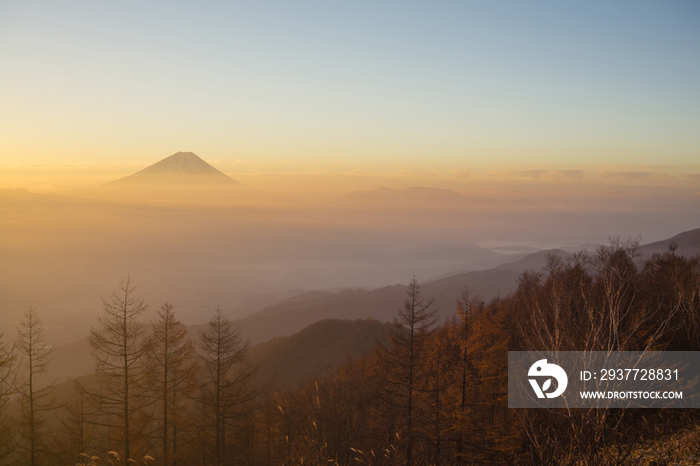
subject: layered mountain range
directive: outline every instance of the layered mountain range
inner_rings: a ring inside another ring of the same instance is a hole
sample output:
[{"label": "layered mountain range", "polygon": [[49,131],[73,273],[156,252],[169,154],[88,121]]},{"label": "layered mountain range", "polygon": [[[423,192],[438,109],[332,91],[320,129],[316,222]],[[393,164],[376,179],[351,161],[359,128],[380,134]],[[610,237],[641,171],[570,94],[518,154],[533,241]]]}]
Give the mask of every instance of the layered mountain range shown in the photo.
[{"label": "layered mountain range", "polygon": [[[252,344],[259,345],[255,350],[256,357],[269,359],[264,373],[266,377],[273,377],[276,371],[282,371],[284,377],[298,382],[303,374],[311,375],[312,370],[309,365],[299,373],[285,372],[284,355],[289,349],[288,344],[304,346],[303,341],[307,338],[314,340],[312,354],[332,352],[335,356],[358,353],[338,337],[324,339],[313,332],[328,332],[331,327],[337,331],[343,325],[328,323],[314,327],[313,331],[306,328],[322,321],[348,321],[372,319],[379,322],[389,322],[393,320],[406,297],[407,285],[397,284],[376,289],[349,289],[333,292],[306,292],[282,300],[244,318],[233,321],[234,326],[240,330],[242,336]],[[517,288],[519,276],[527,270],[537,273],[543,270],[550,256],[557,256],[565,260],[571,254],[562,250],[554,249],[525,255],[521,259],[486,270],[456,274],[423,283],[420,287],[422,299],[432,302],[442,320],[456,314],[456,301],[465,287],[485,301],[513,292]],[[93,364],[86,338],[57,348],[48,378],[62,378],[84,375],[92,371]],[[649,258],[653,254],[673,250],[678,254],[688,257],[700,256],[700,229],[688,231],[662,241],[642,245],[639,249],[640,259]],[[374,336],[368,340],[358,337],[363,332],[355,326],[356,335],[345,335],[352,341],[363,341],[361,348],[366,351],[371,339],[379,336],[380,328],[373,324],[367,324]],[[190,335],[195,338],[207,324],[189,326]],[[332,357],[328,356],[323,367],[330,367]],[[294,335],[293,339],[279,339]]]}]

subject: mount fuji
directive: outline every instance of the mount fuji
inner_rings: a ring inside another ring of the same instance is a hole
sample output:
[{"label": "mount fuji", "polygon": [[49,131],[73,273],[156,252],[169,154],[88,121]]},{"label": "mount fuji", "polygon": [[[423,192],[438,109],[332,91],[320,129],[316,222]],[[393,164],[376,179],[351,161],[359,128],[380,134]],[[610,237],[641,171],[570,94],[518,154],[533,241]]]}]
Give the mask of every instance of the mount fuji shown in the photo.
[{"label": "mount fuji", "polygon": [[141,185],[164,184],[191,184],[243,186],[243,184],[231,178],[208,163],[192,152],[178,152],[133,174],[107,184],[112,185]]}]

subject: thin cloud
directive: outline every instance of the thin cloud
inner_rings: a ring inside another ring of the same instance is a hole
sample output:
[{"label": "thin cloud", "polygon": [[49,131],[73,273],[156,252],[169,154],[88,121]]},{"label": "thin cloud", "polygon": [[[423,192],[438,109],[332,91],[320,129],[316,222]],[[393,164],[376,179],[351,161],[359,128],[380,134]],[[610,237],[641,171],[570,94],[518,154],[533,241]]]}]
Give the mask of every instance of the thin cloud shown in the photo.
[{"label": "thin cloud", "polygon": [[606,172],[601,172],[600,175],[603,178],[616,178],[634,181],[635,180],[639,180],[646,179],[650,177],[655,173],[647,171],[608,171]]},{"label": "thin cloud", "polygon": [[573,179],[582,179],[585,173],[585,170],[556,170],[551,173],[552,177],[556,178]]},{"label": "thin cloud", "polygon": [[508,179],[531,179],[555,181],[562,180],[572,180],[583,179],[587,171],[581,169],[561,170],[531,169],[529,170],[520,170],[510,171],[499,175],[503,178]]},{"label": "thin cloud", "polygon": [[631,165],[603,164],[597,166],[600,170],[614,172],[640,170],[646,171],[651,170],[655,171],[671,169],[678,169],[679,166],[664,164],[644,165],[646,164]]},{"label": "thin cloud", "polygon": [[452,169],[448,172],[450,176],[461,177],[471,177],[473,172],[471,170],[457,169]]},{"label": "thin cloud", "polygon": [[536,169],[531,170],[518,170],[510,173],[517,177],[532,178],[540,178],[547,174],[549,170]]}]

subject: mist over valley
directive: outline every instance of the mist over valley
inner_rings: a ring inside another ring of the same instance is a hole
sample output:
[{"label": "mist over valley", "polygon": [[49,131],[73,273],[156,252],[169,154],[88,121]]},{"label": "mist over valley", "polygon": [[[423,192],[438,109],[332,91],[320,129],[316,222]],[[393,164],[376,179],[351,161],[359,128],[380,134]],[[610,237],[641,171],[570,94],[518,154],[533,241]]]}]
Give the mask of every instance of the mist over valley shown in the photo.
[{"label": "mist over valley", "polygon": [[[605,243],[614,236],[661,240],[693,227],[694,219],[685,212],[616,210],[614,205],[589,207],[548,205],[522,199],[504,200],[468,197],[450,189],[413,187],[401,189],[383,188],[358,192],[314,204],[289,197],[268,194],[237,182],[191,152],[178,152],[132,175],[99,186],[57,194],[36,194],[23,189],[0,190],[0,205],[3,221],[2,236],[3,278],[0,284],[4,311],[0,317],[1,328],[14,329],[23,311],[31,304],[43,314],[50,340],[61,345],[84,337],[101,311],[101,301],[128,275],[138,285],[138,292],[151,306],[150,317],[164,301],[172,302],[185,324],[202,324],[218,305],[230,317],[255,330],[249,337],[258,342],[277,333],[266,330],[277,325],[291,332],[332,314],[333,305],[319,306],[313,317],[263,322],[257,313],[311,290],[331,294],[346,288],[372,293],[408,283],[414,276],[422,283],[480,271],[503,275],[475,287],[484,298],[511,292],[520,269],[507,269],[529,253],[561,247],[571,252]],[[390,301],[382,301],[383,306],[341,317],[388,319],[395,310]],[[698,244],[685,245],[679,251],[692,256]],[[545,252],[533,255],[540,261],[528,268],[541,268]],[[440,307],[452,313],[447,299]],[[450,300],[462,284],[455,284]]]}]

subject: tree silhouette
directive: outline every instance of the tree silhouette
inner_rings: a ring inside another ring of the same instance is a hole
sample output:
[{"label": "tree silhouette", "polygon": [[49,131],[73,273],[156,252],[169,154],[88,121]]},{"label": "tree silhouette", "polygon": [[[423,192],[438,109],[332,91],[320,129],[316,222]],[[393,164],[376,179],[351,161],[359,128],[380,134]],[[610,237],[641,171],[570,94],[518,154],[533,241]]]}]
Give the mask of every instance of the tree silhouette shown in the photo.
[{"label": "tree silhouette", "polygon": [[185,400],[195,392],[198,367],[194,343],[188,338],[187,329],[174,315],[172,303],[166,302],[158,313],[158,317],[153,323],[152,332],[145,344],[148,363],[148,371],[147,382],[160,406],[161,417],[157,420],[163,454],[163,464],[168,465],[175,461],[179,438],[186,417],[183,412],[187,409]]},{"label": "tree silhouette", "polygon": [[468,423],[467,414],[473,389],[471,380],[474,372],[469,350],[470,337],[473,332],[471,326],[477,312],[483,310],[484,304],[477,295],[472,295],[469,289],[465,287],[457,301],[457,313],[459,320],[455,327],[456,351],[453,355],[453,364],[456,387],[458,391],[458,405],[455,415],[456,447],[457,465],[461,466],[465,458],[465,448],[467,424]]},{"label": "tree silhouette", "polygon": [[16,358],[14,346],[10,346],[7,342],[2,341],[3,336],[0,332],[0,461],[14,450],[14,436],[6,408],[13,385],[13,380],[12,380],[14,364]]},{"label": "tree silhouette", "polygon": [[28,453],[30,466],[35,466],[42,463],[41,456],[45,451],[42,432],[45,422],[42,413],[52,408],[52,384],[40,390],[38,377],[45,372],[54,349],[45,342],[44,325],[37,311],[31,305],[25,312],[22,320],[18,328],[18,337],[16,347],[22,359],[22,373],[18,381],[18,392],[21,397],[21,435],[23,440],[20,444],[20,448]]},{"label": "tree silhouette", "polygon": [[419,285],[414,277],[410,283],[406,292],[407,296],[403,308],[398,311],[398,317],[394,319],[394,331],[390,337],[390,347],[384,347],[382,354],[386,370],[383,375],[384,383],[380,393],[385,402],[402,410],[402,435],[405,440],[406,465],[412,465],[418,413],[417,396],[423,388],[424,377],[432,355],[429,346],[437,319],[437,310],[433,308],[433,300],[425,301],[420,298]]},{"label": "tree silhouette", "polygon": [[136,443],[143,449],[145,425],[148,419],[142,415],[148,403],[145,391],[146,361],[143,343],[148,327],[138,320],[147,308],[143,300],[134,296],[134,287],[129,276],[107,300],[103,300],[104,314],[99,318],[100,326],[91,330],[89,342],[96,362],[96,373],[99,379],[98,388],[82,387],[99,416],[97,423],[107,428],[110,443],[116,440],[125,462],[134,457]]},{"label": "tree silhouette", "polygon": [[88,421],[92,414],[85,394],[76,387],[74,396],[63,408],[63,414],[59,419],[60,426],[52,433],[51,438],[55,456],[61,464],[83,463],[85,461],[81,454],[85,454],[89,449],[95,447],[95,432],[97,427]]},{"label": "tree silhouette", "polygon": [[239,330],[232,327],[218,307],[206,330],[200,332],[199,351],[202,369],[198,399],[204,410],[204,418],[212,421],[203,430],[205,443],[210,443],[213,437],[213,453],[215,466],[224,464],[224,459],[230,461],[233,455],[229,450],[228,436],[246,405],[255,398],[257,393],[251,388],[249,383],[255,371],[247,360],[248,346],[241,338]]}]

